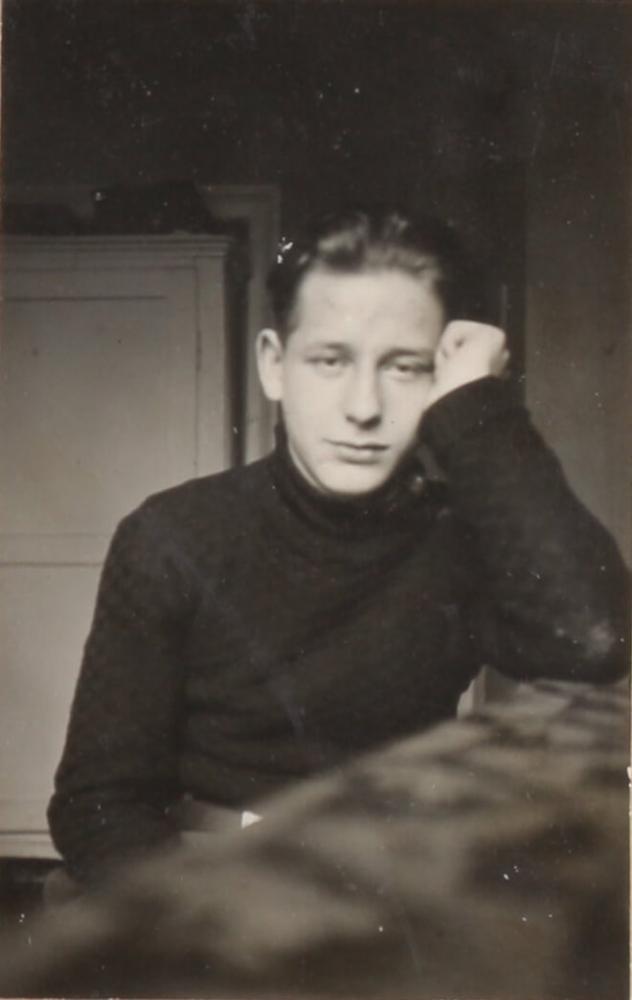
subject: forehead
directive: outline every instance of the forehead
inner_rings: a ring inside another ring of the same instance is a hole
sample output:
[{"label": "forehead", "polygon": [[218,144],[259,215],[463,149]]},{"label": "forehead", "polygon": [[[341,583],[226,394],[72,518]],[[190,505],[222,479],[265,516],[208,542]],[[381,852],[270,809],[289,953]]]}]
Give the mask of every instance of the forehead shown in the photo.
[{"label": "forehead", "polygon": [[410,339],[434,337],[440,333],[443,326],[444,313],[442,305],[434,290],[431,278],[427,276],[417,278],[401,270],[386,269],[347,274],[316,269],[307,275],[301,284],[297,298],[293,336],[311,339],[327,333],[346,338],[366,337],[372,333],[384,337],[405,335]]}]

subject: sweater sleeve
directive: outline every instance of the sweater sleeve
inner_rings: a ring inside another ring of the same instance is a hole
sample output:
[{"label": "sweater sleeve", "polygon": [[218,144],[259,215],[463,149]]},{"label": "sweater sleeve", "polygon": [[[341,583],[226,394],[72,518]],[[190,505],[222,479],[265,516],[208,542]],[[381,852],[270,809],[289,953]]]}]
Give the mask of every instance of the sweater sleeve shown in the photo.
[{"label": "sweater sleeve", "polygon": [[454,511],[463,529],[467,547],[472,554],[478,639],[483,660],[513,678],[530,680],[538,677],[599,682],[615,681],[628,670],[629,613],[629,582],[627,570],[611,536],[570,491],[559,463],[532,424],[525,408],[517,402],[509,384],[490,376],[461,387],[436,402],[424,415],[421,434],[447,476]]},{"label": "sweater sleeve", "polygon": [[64,751],[56,776],[55,791],[49,806],[49,822],[53,840],[66,862],[69,872],[82,882],[102,876],[110,866],[159,845],[175,835],[165,809],[178,792],[177,736],[182,684],[182,640],[186,609],[186,586],[174,541],[149,501],[118,525],[101,576],[94,618],[85,649],[73,703]]}]

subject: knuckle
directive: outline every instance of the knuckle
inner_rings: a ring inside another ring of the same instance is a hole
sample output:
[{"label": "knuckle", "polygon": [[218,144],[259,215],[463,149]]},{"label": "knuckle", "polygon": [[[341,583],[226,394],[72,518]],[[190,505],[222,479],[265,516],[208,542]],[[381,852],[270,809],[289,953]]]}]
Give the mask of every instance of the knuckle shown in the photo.
[{"label": "knuckle", "polygon": [[499,350],[505,349],[506,339],[504,332],[500,328],[494,327],[490,327],[490,335],[493,346]]}]

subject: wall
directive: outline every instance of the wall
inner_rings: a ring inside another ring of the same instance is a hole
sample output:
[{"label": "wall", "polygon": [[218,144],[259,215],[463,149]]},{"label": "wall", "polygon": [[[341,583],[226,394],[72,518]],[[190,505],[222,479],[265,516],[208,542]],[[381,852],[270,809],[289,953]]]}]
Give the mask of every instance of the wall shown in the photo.
[{"label": "wall", "polygon": [[630,221],[627,174],[629,167],[630,73],[624,49],[630,36],[630,11],[622,4],[529,3],[329,2],[199,2],[195,0],[52,1],[44,6],[4,0],[4,181],[24,186],[101,185],[193,177],[202,184],[266,184],[281,190],[282,232],[289,238],[302,218],[339,200],[398,200],[451,216],[466,232],[477,252],[510,290],[510,323],[518,369],[522,366],[523,295],[527,293],[526,392],[536,419],[561,456],[574,487],[615,532],[631,556],[629,503],[627,381],[629,377]]},{"label": "wall", "polygon": [[477,250],[501,269],[511,267],[521,235],[520,137],[522,118],[520,73],[506,25],[492,12],[474,13],[448,5],[305,2],[198,2],[191,0],[50,1],[43,10],[20,0],[4,0],[4,181],[26,185],[139,183],[191,177],[203,184],[277,185],[281,189],[283,234],[288,237],[304,218],[337,202],[370,200],[399,201],[453,216],[472,238]]},{"label": "wall", "polygon": [[528,175],[526,275],[527,279],[526,337],[527,400],[535,419],[561,458],[570,481],[583,500],[614,532],[630,561],[632,557],[630,504],[632,482],[630,344],[631,323],[630,222],[630,69],[626,51],[632,25],[629,13],[595,9],[576,14],[571,24],[552,21],[548,52],[542,51],[538,65],[541,83]]}]

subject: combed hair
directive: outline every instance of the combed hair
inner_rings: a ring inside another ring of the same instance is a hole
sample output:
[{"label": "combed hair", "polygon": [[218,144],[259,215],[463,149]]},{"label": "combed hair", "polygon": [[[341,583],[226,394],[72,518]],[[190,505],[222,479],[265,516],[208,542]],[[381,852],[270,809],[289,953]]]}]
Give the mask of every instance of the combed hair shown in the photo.
[{"label": "combed hair", "polygon": [[428,216],[414,218],[397,209],[352,209],[326,215],[319,219],[298,239],[280,246],[277,261],[267,279],[275,325],[280,334],[287,337],[296,323],[295,307],[301,283],[310,272],[318,270],[346,274],[385,270],[399,270],[421,280],[429,280],[446,313],[446,321],[456,318],[474,318],[472,314],[476,309],[477,290],[473,270],[460,241],[453,229],[438,219]]}]

